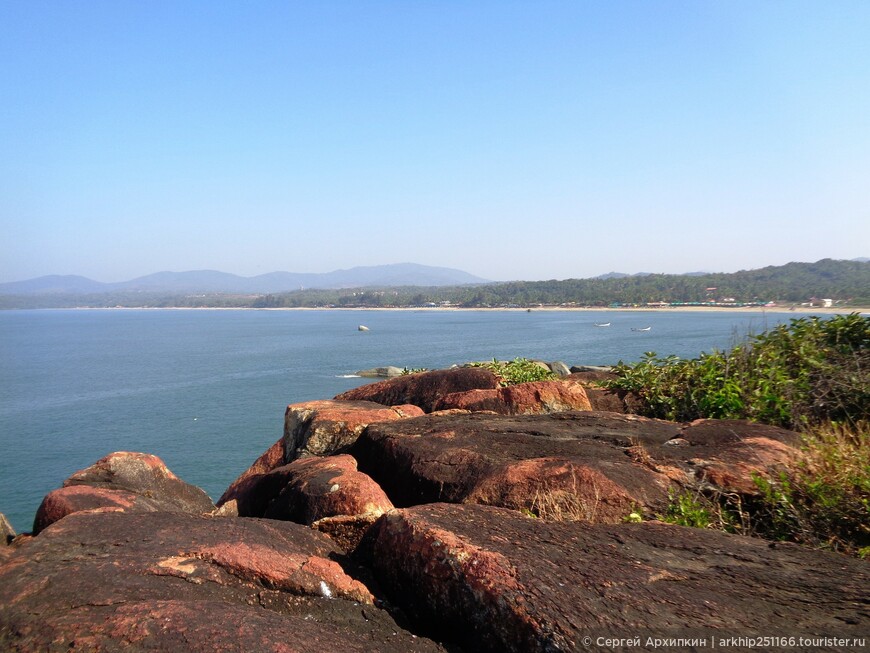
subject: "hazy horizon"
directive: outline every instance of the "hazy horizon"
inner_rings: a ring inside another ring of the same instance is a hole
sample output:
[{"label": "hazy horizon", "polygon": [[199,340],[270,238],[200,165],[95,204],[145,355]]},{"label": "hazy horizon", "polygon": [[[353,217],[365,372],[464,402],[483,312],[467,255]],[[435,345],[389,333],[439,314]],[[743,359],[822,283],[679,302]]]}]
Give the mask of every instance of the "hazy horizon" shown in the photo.
[{"label": "hazy horizon", "polygon": [[870,235],[870,3],[683,2],[537,3],[483,1],[474,3],[326,2],[312,4],[161,1],[143,4],[96,1],[80,4],[11,0],[0,7],[0,175],[0,283],[52,275],[78,275],[110,284],[164,271],[215,270],[247,277],[278,271],[313,273],[405,262],[457,269],[492,281],[588,278],[610,273],[728,272],[831,258],[848,260],[866,256]]},{"label": "hazy horizon", "polygon": [[[358,267],[366,268],[371,267],[385,267],[389,265],[402,265],[407,264],[416,265],[415,262],[404,261],[394,264],[390,264],[366,266],[356,266],[320,272],[313,272],[302,270],[273,270],[252,275],[241,275],[231,272],[209,268],[166,270],[159,270],[129,278],[105,280],[72,273],[68,274],[60,274],[52,273],[26,279],[0,280],[0,283],[11,283],[28,281],[44,277],[83,277],[96,282],[109,284],[126,282],[141,278],[162,274],[209,273],[228,274],[248,279],[271,274],[282,274],[286,273],[303,275],[314,274],[326,274],[352,270]],[[497,282],[549,280],[553,279],[564,280],[571,278],[591,278],[613,274],[641,275],[652,274],[670,274],[683,275],[731,273],[747,270],[769,267],[767,264],[752,268],[744,268],[732,270],[687,270],[680,272],[662,272],[643,270],[634,271],[618,270],[611,270],[587,277],[571,277],[540,279],[491,279],[481,278],[486,282]],[[434,265],[427,267],[449,269],[474,274],[460,268],[450,268]],[[857,257],[851,260],[866,262],[868,257]],[[789,261],[800,263],[814,263],[817,261]]]}]

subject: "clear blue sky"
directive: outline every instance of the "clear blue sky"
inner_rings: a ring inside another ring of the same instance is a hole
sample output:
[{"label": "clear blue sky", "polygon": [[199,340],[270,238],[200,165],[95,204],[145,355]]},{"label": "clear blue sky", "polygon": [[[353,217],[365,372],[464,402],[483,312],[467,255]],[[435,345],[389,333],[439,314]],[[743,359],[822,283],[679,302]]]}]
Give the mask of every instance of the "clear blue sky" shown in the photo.
[{"label": "clear blue sky", "polygon": [[853,1],[486,1],[206,2],[177,0],[56,2],[0,0],[0,282],[53,274],[76,274],[113,282],[163,270],[217,269],[247,276],[273,271],[313,272],[404,261],[459,268],[492,280],[586,277],[608,272],[733,271],[795,261],[870,256],[870,1]]}]

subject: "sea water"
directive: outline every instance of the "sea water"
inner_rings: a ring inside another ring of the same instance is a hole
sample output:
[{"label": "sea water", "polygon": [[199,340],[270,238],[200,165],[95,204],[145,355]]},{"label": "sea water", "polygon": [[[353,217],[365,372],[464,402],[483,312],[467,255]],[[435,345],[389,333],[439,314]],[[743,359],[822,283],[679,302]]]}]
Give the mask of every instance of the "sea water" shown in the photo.
[{"label": "sea water", "polygon": [[158,455],[175,474],[217,499],[230,482],[282,435],[284,409],[288,403],[327,398],[371,380],[354,376],[358,370],[389,365],[436,369],[475,360],[531,358],[577,365],[602,365],[639,360],[646,351],[696,358],[701,352],[728,348],[743,337],[797,317],[794,313],[642,311],[458,311],[433,309],[384,311],[304,310],[120,310],[0,311],[0,508],[18,532],[29,530],[41,498],[77,470],[114,451],[140,451]]}]

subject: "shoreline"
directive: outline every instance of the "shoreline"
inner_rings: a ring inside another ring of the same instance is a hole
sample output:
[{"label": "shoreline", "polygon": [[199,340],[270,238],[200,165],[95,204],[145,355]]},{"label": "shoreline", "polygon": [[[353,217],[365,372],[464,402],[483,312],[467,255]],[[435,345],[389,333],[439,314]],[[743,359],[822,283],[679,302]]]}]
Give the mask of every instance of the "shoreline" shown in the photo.
[{"label": "shoreline", "polygon": [[180,306],[150,307],[146,306],[138,307],[117,306],[113,307],[83,307],[60,307],[5,309],[0,310],[5,311],[36,310],[85,311],[125,311],[129,310],[168,311],[293,311],[384,312],[412,311],[421,312],[551,312],[642,313],[673,312],[681,313],[728,312],[775,313],[784,314],[792,313],[797,315],[816,314],[830,315],[859,313],[863,315],[870,314],[870,307],[799,307],[775,306],[743,306],[739,307],[721,306],[623,307],[573,307],[559,306],[519,307],[481,307],[469,308],[452,306],[446,307],[264,307],[210,307],[206,306],[194,307]]}]

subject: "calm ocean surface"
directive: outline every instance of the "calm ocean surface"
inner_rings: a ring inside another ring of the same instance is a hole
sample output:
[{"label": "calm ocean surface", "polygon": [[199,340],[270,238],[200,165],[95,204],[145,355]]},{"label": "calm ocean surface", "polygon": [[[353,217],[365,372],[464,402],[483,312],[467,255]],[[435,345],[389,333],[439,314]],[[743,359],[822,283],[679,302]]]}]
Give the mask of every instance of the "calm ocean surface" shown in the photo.
[{"label": "calm ocean surface", "polygon": [[[238,474],[282,435],[284,407],[289,403],[328,398],[370,380],[347,376],[361,369],[384,366],[440,368],[473,360],[510,359],[520,356],[578,364],[601,365],[638,360],[646,351],[692,357],[715,348],[727,348],[746,333],[759,331],[803,314],[751,312],[511,311],[410,311],[104,310],[0,311],[0,508],[18,532],[28,531],[41,498],[74,472],[115,450],[143,451],[157,455],[182,479],[201,487],[215,500]],[[612,322],[610,328],[595,328],[600,322]],[[650,326],[648,333],[630,330]],[[356,330],[364,323],[371,331]]]}]

